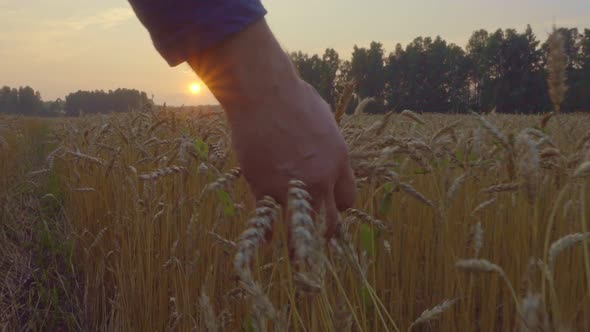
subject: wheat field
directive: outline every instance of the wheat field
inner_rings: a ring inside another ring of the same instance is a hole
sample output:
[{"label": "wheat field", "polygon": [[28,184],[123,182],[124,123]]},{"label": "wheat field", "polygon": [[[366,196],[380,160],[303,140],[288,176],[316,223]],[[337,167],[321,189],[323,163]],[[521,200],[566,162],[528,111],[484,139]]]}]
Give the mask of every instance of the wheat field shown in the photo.
[{"label": "wheat field", "polygon": [[310,211],[305,184],[293,180],[289,195],[289,207],[279,208],[270,198],[255,203],[235,162],[224,115],[190,116],[159,110],[145,110],[125,114],[50,120],[1,117],[0,140],[0,198],[1,210],[0,247],[5,254],[1,260],[0,330],[181,331],[590,331],[590,262],[589,239],[590,114],[528,116],[491,114],[442,115],[393,112],[384,116],[344,115],[339,124],[349,146],[359,194],[353,208],[342,213],[342,236],[326,243],[321,235],[323,215]]}]

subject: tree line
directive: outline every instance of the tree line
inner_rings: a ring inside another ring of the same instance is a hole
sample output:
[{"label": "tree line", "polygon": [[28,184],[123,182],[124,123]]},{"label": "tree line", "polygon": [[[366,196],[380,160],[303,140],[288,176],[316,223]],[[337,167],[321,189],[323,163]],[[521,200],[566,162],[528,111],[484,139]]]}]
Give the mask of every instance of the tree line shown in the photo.
[{"label": "tree line", "polygon": [[106,92],[101,90],[93,91],[77,91],[66,96],[64,108],[65,114],[69,116],[76,116],[80,114],[88,114],[108,112],[122,112],[140,109],[153,103],[144,92],[133,89],[117,89]]},{"label": "tree line", "polygon": [[123,112],[144,107],[153,103],[145,92],[132,89],[120,89],[105,91],[100,90],[90,91],[79,91],[68,94],[63,101],[60,97],[54,101],[43,101],[40,92],[35,90],[29,86],[16,88],[5,86],[0,89],[0,114],[15,114],[41,116],[58,116],[62,115],[71,116],[77,116],[83,114]]},{"label": "tree line", "polygon": [[[361,100],[371,98],[364,111],[371,113],[381,113],[394,109],[408,109],[421,112],[449,112],[458,113],[470,110],[481,112],[494,110],[504,113],[538,113],[552,109],[546,81],[548,73],[547,68],[548,40],[541,43],[528,26],[522,33],[512,29],[499,29],[493,32],[478,30],[472,34],[465,48],[447,42],[440,37],[418,37],[404,47],[398,43],[392,52],[386,54],[382,43],[372,41],[368,47],[354,46],[350,60],[342,60],[336,50],[328,48],[322,55],[294,52],[289,54],[301,77],[317,89],[320,95],[334,107],[348,82],[356,81],[353,99],[349,106],[348,112],[352,111]],[[6,86],[0,89],[0,113],[14,113],[26,115],[64,115],[73,116],[103,112],[122,112],[152,104],[146,93],[132,89],[81,91],[71,93],[62,100],[44,102],[39,92],[30,87],[11,88]],[[590,111],[590,29],[560,28],[556,30],[562,37],[566,62],[567,90],[561,111]]]},{"label": "tree line", "polygon": [[[386,55],[382,44],[374,41],[367,47],[354,46],[350,60],[342,61],[335,49],[326,49],[323,55],[310,55],[300,52],[292,52],[290,56],[301,77],[315,87],[325,100],[334,107],[347,82],[355,81],[354,101],[349,106],[349,111],[353,110],[356,104],[366,98],[374,98],[364,111],[372,113],[380,113],[393,109],[408,109],[425,112],[465,112],[469,110],[484,112],[494,109],[498,112],[527,114],[547,111],[552,109],[546,82],[548,41],[541,43],[528,25],[524,32],[508,29],[491,32],[482,29],[473,33],[464,49],[441,38],[419,37],[404,47],[398,43],[393,51]],[[590,111],[590,28],[581,32],[576,28],[560,28],[556,31],[561,34],[564,45],[564,52],[567,60],[566,71],[568,89],[561,110],[566,111]]]},{"label": "tree line", "polygon": [[49,105],[45,105],[41,98],[40,93],[29,86],[16,88],[12,88],[5,86],[0,89],[0,113],[7,113],[29,115],[33,115],[40,114],[49,109]]}]

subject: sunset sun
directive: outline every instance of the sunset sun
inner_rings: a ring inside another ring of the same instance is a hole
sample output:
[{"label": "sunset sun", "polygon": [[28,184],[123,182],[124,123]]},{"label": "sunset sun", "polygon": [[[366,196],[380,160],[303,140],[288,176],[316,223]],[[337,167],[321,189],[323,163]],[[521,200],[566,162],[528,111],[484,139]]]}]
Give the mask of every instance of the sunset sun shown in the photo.
[{"label": "sunset sun", "polygon": [[193,94],[197,94],[201,91],[201,87],[199,83],[191,83],[189,87],[190,92]]}]

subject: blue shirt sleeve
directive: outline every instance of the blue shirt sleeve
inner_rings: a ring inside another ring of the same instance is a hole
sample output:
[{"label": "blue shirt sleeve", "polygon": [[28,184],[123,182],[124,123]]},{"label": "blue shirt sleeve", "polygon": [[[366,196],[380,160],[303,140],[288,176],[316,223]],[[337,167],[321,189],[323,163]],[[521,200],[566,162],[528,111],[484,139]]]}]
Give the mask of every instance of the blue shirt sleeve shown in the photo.
[{"label": "blue shirt sleeve", "polygon": [[164,58],[170,66],[175,66],[186,61],[190,55],[200,52],[220,42],[231,35],[240,31],[263,17],[267,13],[259,0],[128,0],[139,19],[149,32],[155,47]]}]

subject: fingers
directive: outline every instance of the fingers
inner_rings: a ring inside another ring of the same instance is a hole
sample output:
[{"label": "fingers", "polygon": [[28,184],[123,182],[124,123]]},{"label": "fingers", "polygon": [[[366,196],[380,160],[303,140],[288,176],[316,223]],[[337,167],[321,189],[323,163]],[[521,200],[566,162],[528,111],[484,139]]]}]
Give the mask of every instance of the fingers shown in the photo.
[{"label": "fingers", "polygon": [[[325,217],[325,225],[326,227],[324,235],[327,240],[328,240],[340,233],[340,224],[339,215],[334,196],[334,190],[333,186],[327,186],[323,183],[321,187],[310,188],[310,193],[312,196],[312,207],[316,215]],[[316,223],[320,220],[316,217]]]},{"label": "fingers", "polygon": [[[356,195],[356,189],[353,172],[348,162],[344,162],[336,177],[335,183],[323,177],[322,181],[312,184],[307,188],[312,198],[311,206],[316,214],[325,213],[326,222],[325,237],[328,239],[338,235],[340,231],[339,211],[345,210],[353,205]],[[281,205],[285,208],[283,212],[286,212],[288,184],[275,185],[266,187],[264,190],[256,186],[250,186],[258,201],[265,195],[272,196]],[[271,237],[272,233],[266,236]]]},{"label": "fingers", "polygon": [[341,226],[339,212],[337,208],[335,200],[332,194],[327,196],[324,203],[326,222],[326,226],[325,237],[328,241],[334,237],[338,236],[340,234]]},{"label": "fingers", "polygon": [[335,184],[334,189],[334,193],[335,203],[338,210],[341,211],[345,210],[351,207],[354,203],[356,196],[356,187],[353,172],[348,162],[345,162]]},{"label": "fingers", "polygon": [[[286,194],[281,195],[270,191],[265,192],[258,189],[257,187],[250,185],[250,188],[254,195],[256,200],[256,205],[258,205],[258,202],[262,200],[266,197],[270,197],[275,200],[276,203],[283,207],[283,219],[287,221],[287,209],[285,208]],[[271,242],[275,231],[274,227],[274,221],[271,225],[271,229],[266,229],[265,231],[264,238],[266,242]],[[290,233],[289,236],[290,238]],[[285,192],[286,193],[286,189]]]},{"label": "fingers", "polygon": [[327,240],[329,240],[334,237],[339,236],[341,229],[341,225],[339,212],[350,208],[354,203],[356,196],[356,187],[353,172],[348,162],[348,161],[344,163],[333,189],[328,190],[323,200],[326,216],[326,220],[327,226],[325,236]]}]

